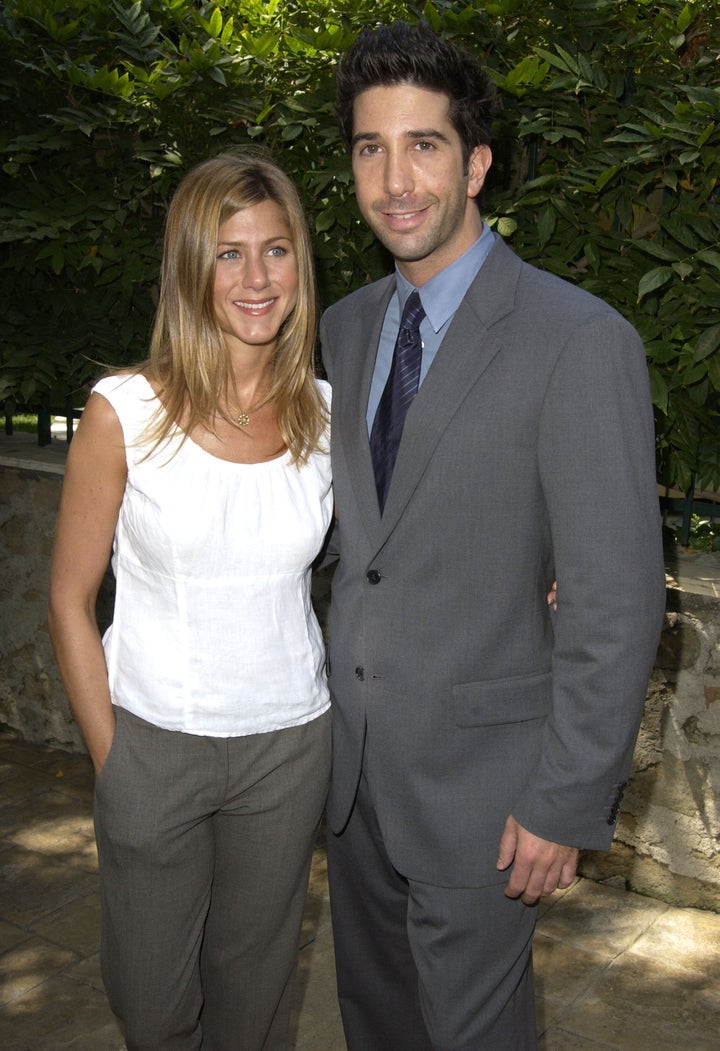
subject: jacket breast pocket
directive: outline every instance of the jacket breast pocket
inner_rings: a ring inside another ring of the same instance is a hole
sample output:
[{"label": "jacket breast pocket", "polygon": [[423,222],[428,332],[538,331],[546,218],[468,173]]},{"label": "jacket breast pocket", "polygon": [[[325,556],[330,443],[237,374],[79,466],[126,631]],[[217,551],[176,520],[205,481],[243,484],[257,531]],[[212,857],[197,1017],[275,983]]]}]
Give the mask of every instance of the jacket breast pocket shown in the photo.
[{"label": "jacket breast pocket", "polygon": [[552,676],[549,671],[527,675],[516,676],[495,680],[458,684],[452,686],[452,699],[455,723],[459,726],[493,726],[544,718],[550,713],[552,699]]}]

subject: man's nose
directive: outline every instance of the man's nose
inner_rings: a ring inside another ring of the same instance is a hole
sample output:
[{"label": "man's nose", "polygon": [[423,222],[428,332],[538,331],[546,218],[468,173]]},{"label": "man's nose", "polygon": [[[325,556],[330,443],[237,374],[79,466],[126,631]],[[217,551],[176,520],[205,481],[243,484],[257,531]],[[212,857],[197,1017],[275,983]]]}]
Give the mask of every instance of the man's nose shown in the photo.
[{"label": "man's nose", "polygon": [[385,191],[389,196],[398,198],[412,191],[414,187],[413,167],[404,149],[396,151],[388,151],[385,168]]}]

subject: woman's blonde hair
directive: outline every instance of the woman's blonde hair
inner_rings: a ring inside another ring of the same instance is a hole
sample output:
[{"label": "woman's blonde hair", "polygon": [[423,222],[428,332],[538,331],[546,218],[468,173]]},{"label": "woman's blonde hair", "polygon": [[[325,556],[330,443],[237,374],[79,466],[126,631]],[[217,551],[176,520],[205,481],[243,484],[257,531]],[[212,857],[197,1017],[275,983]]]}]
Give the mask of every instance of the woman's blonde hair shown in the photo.
[{"label": "woman's blonde hair", "polygon": [[212,304],[219,228],[238,211],[270,199],[279,206],[288,225],[298,267],[297,302],[279,331],[268,400],[274,399],[280,433],[295,463],[303,462],[320,444],[329,414],[315,382],[313,363],[317,316],[317,294],[310,237],[300,199],[290,179],[261,152],[248,150],[223,154],[199,164],[184,177],[172,199],[166,220],[159,300],[145,374],[159,389],[165,412],[159,413],[146,436],[153,444],[163,443],[179,420],[187,434],[198,424],[211,430],[218,414],[233,422],[223,409],[230,382],[230,361]]}]

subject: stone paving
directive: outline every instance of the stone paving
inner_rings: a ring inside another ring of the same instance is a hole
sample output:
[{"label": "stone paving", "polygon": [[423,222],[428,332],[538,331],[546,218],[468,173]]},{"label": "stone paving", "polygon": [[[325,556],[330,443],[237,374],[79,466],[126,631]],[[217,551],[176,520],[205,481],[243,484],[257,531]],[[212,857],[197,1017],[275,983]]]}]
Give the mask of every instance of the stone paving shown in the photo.
[{"label": "stone paving", "polygon": [[[13,1051],[121,1051],[123,1039],[105,1000],[98,965],[99,914],[96,858],[91,820],[92,772],[87,758],[20,742],[8,734],[0,734],[0,1047]],[[541,1051],[718,1051],[720,1044],[720,914],[673,907],[611,886],[579,879],[569,890],[556,894],[541,906],[535,949]],[[333,956],[323,841],[319,838],[314,857],[300,952],[295,1028],[297,1051],[346,1051],[334,991]]]}]

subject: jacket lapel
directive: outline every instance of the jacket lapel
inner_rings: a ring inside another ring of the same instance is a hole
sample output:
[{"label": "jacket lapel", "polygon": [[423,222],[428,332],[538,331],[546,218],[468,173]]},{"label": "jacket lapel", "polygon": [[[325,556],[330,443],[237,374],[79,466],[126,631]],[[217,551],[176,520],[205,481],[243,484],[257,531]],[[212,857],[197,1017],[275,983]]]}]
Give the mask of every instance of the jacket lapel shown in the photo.
[{"label": "jacket lapel", "polygon": [[381,521],[366,422],[367,405],[380,335],[388,303],[395,290],[395,278],[391,276],[378,284],[373,297],[366,305],[361,315],[349,322],[347,327],[348,347],[342,356],[344,376],[338,387],[338,400],[333,393],[333,409],[332,426],[340,432],[338,444],[345,461],[345,473],[355,491],[365,530],[372,544],[380,532]]},{"label": "jacket lapel", "polygon": [[[496,322],[514,309],[517,283],[522,263],[498,238],[496,243],[464,298],[443,340],[437,355],[408,412],[381,525],[381,543],[385,540],[395,527],[422,476],[438,442],[471,389],[502,347],[500,340],[493,336],[492,329]],[[367,403],[367,391],[363,407]]]}]

